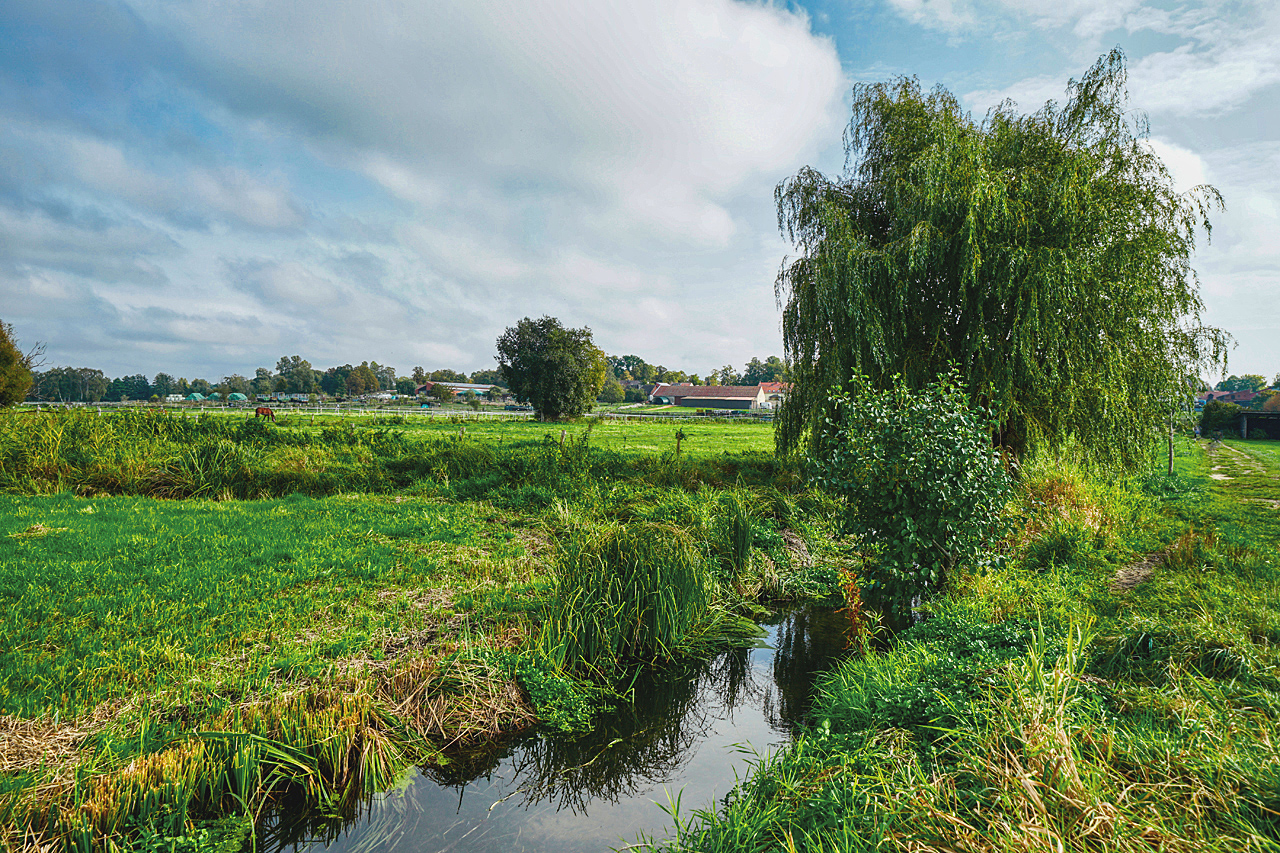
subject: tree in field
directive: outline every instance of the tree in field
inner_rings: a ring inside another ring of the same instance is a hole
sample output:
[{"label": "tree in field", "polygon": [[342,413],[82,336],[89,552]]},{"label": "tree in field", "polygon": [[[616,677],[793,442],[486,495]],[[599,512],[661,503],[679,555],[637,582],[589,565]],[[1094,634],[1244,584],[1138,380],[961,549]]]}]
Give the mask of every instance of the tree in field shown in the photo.
[{"label": "tree in field", "polygon": [[744,385],[757,385],[763,382],[775,382],[784,381],[786,377],[786,368],[784,362],[778,356],[770,356],[764,361],[754,357],[746,366],[745,371],[741,379]]},{"label": "tree in field", "polygon": [[470,384],[487,385],[491,386],[504,382],[500,371],[495,370],[477,370],[470,375]]},{"label": "tree in field", "polygon": [[605,354],[593,344],[590,328],[566,329],[554,318],[545,316],[537,320],[525,318],[506,330],[497,342],[499,367],[510,390],[518,400],[531,404],[540,419],[545,421],[578,416],[590,410],[603,384],[607,370]]},{"label": "tree in field", "polygon": [[1208,213],[1222,201],[1214,188],[1203,186],[1181,195],[1126,106],[1124,54],[1117,50],[1099,60],[1079,81],[1071,81],[1066,104],[1049,103],[1031,115],[1019,115],[1007,101],[976,121],[945,88],[925,93],[914,78],[856,86],[846,141],[847,167],[836,179],[805,168],[775,190],[780,226],[798,250],[776,279],[792,390],[779,415],[777,441],[784,452],[818,439],[832,392],[856,374],[884,390],[900,375],[909,387],[922,388],[954,365],[968,398],[995,415],[997,440],[1016,452],[1059,445],[1073,437],[1099,462],[1129,466],[1144,460],[1173,403],[1189,395],[1182,378],[1223,360],[1227,339],[1221,331],[1201,326],[1198,282],[1189,262],[1199,227],[1209,228]]},{"label": "tree in field", "polygon": [[317,372],[313,370],[311,364],[299,356],[281,357],[277,364],[274,390],[286,393],[295,393],[310,394],[318,391],[320,387]]},{"label": "tree in field", "polygon": [[1200,422],[1201,434],[1207,437],[1214,437],[1216,433],[1220,432],[1238,435],[1238,424],[1241,407],[1233,403],[1217,400],[1208,402],[1201,413]]},{"label": "tree in field", "polygon": [[346,377],[346,393],[353,396],[358,396],[373,393],[379,390],[379,378],[372,369],[368,362],[363,362],[360,366],[353,368]]},{"label": "tree in field", "polygon": [[177,380],[169,374],[161,372],[156,374],[151,383],[152,392],[162,398],[168,395],[177,393]]},{"label": "tree in field", "polygon": [[448,369],[439,369],[429,374],[428,380],[435,382],[447,382],[464,384],[468,384],[468,378],[466,374]]},{"label": "tree in field", "polygon": [[613,376],[609,376],[605,379],[598,396],[599,401],[608,404],[614,404],[622,402],[625,397],[625,390],[619,380]]},{"label": "tree in field", "polygon": [[432,398],[437,400],[442,403],[448,402],[453,400],[455,396],[455,391],[453,387],[445,383],[436,381],[428,393]]},{"label": "tree in field", "polygon": [[1231,375],[1217,383],[1215,390],[1223,392],[1253,391],[1257,392],[1268,386],[1264,375],[1246,374],[1242,376]]},{"label": "tree in field", "polygon": [[265,395],[270,394],[273,389],[274,377],[271,371],[268,368],[260,367],[255,370],[255,374],[254,378],[251,382],[251,389],[253,394],[258,395]]},{"label": "tree in field", "polygon": [[20,403],[25,399],[33,381],[33,372],[30,365],[30,361],[19,348],[13,336],[12,326],[0,320],[0,407],[8,407]]},{"label": "tree in field", "polygon": [[410,377],[400,377],[396,379],[395,388],[396,393],[401,395],[412,396],[418,384]]}]

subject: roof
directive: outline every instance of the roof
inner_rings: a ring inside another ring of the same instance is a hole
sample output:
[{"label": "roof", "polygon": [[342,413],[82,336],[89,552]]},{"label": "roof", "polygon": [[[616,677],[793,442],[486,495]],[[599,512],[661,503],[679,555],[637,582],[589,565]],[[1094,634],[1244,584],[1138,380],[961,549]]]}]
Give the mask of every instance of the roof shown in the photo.
[{"label": "roof", "polygon": [[758,387],[766,393],[773,393],[789,391],[789,383],[781,382],[761,382]]},{"label": "roof", "polygon": [[653,388],[652,396],[664,396],[710,398],[756,398],[759,392],[758,386],[697,386],[685,384],[675,385],[663,385]]}]

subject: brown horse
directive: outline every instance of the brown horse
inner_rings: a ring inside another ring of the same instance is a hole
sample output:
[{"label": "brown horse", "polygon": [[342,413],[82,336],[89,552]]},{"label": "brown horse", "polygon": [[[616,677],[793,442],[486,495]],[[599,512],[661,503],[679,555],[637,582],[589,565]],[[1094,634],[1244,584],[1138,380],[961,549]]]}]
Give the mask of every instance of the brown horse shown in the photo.
[{"label": "brown horse", "polygon": [[255,417],[263,417],[268,418],[273,422],[275,422],[275,416],[273,410],[268,407],[258,407],[255,411]]}]

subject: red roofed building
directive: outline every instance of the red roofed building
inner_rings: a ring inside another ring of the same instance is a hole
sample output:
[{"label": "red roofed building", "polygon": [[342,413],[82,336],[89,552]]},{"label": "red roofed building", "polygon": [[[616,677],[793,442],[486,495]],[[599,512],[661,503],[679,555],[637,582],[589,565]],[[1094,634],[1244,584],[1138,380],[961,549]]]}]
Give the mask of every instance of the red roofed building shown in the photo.
[{"label": "red roofed building", "polygon": [[694,408],[736,409],[755,409],[762,408],[765,401],[765,395],[760,386],[699,386],[683,383],[674,385],[662,384],[655,387],[649,396],[650,402]]}]

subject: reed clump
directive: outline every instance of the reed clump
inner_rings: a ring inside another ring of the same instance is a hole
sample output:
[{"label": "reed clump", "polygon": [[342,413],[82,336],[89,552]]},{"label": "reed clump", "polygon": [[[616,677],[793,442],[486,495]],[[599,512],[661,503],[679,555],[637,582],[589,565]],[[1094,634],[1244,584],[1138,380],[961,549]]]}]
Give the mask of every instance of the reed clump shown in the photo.
[{"label": "reed clump", "polygon": [[541,641],[548,657],[566,669],[609,675],[621,663],[637,660],[660,660],[674,657],[708,614],[713,586],[700,551],[689,535],[670,524],[641,523],[581,529],[570,533],[557,554],[558,581]]}]

